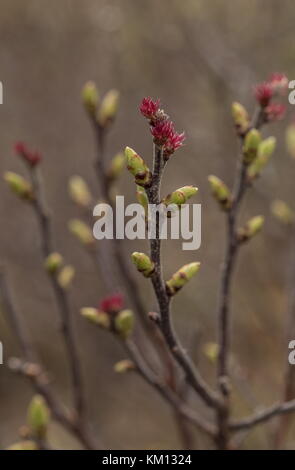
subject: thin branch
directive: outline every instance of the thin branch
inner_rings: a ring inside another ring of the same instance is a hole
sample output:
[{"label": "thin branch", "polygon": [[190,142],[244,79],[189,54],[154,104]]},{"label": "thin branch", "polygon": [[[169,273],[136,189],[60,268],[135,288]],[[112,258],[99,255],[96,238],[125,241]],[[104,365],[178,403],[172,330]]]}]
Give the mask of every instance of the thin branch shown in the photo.
[{"label": "thin branch", "polygon": [[[82,374],[76,342],[74,336],[70,309],[67,295],[64,290],[59,284],[57,278],[53,275],[49,276],[56,300],[59,311],[61,322],[61,329],[66,347],[70,366],[73,388],[75,407],[76,412],[79,419],[83,420],[83,416],[85,411],[85,405],[83,385]],[[33,206],[40,228],[42,248],[42,253],[45,260],[53,251],[53,241],[51,231],[51,222],[49,212],[44,199],[41,175],[35,167],[31,172],[31,176],[35,197],[33,201]]]},{"label": "thin branch", "polygon": [[267,421],[272,418],[281,415],[294,412],[295,410],[295,399],[287,402],[275,404],[269,408],[263,409],[252,415],[246,418],[239,420],[233,421],[229,423],[229,429],[232,431],[237,431],[249,429],[257,425]]},{"label": "thin branch", "polygon": [[[218,397],[205,382],[202,378],[178,339],[171,322],[170,299],[166,291],[164,280],[162,275],[161,260],[161,241],[159,235],[159,224],[157,220],[156,237],[150,240],[150,249],[151,259],[155,265],[155,269],[151,278],[155,294],[158,302],[160,314],[160,319],[159,326],[166,340],[172,354],[185,373],[186,379],[208,406],[213,407],[219,406],[220,402]],[[162,149],[155,147],[154,156],[152,185],[147,191],[148,198],[150,204],[158,205],[160,202],[160,191],[161,181],[164,165]]]}]

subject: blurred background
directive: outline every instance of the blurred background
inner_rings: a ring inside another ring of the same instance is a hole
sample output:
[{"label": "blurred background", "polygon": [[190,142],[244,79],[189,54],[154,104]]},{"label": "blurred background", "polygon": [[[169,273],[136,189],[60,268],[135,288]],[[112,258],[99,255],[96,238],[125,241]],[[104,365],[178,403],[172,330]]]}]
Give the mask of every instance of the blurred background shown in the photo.
[{"label": "blurred background", "polygon": [[[205,343],[216,341],[216,297],[225,236],[224,217],[211,197],[207,182],[208,175],[214,173],[232,185],[238,148],[230,112],[231,101],[241,101],[251,113],[255,107],[251,87],[274,72],[283,72],[294,80],[294,32],[295,10],[293,0],[217,0],[210,2],[203,0],[85,0],[80,2],[72,0],[2,0],[0,23],[0,76],[4,89],[4,103],[0,107],[0,171],[23,172],[23,166],[13,154],[14,141],[23,140],[43,154],[43,169],[47,198],[52,210],[57,248],[78,271],[70,295],[86,385],[91,425],[103,438],[107,449],[175,449],[181,446],[171,409],[138,376],[114,374],[113,367],[115,362],[125,357],[125,353],[111,336],[94,328],[79,316],[79,307],[86,305],[97,305],[105,290],[91,259],[68,231],[68,220],[77,216],[77,210],[69,199],[67,188],[69,176],[77,173],[87,180],[94,194],[99,193],[93,167],[95,148],[93,134],[81,102],[81,88],[87,80],[95,80],[101,93],[116,87],[121,93],[120,108],[116,122],[109,135],[107,149],[109,158],[129,144],[150,162],[152,143],[146,123],[137,110],[143,96],[159,97],[165,110],[175,122],[177,130],[186,132],[186,145],[170,159],[163,186],[164,193],[187,184],[194,184],[200,189],[196,200],[202,204],[202,246],[198,252],[182,251],[180,242],[165,242],[163,258],[166,276],[171,275],[180,265],[196,260],[203,264],[198,277],[177,296],[174,303],[174,321],[185,346],[198,362],[204,376],[214,384],[214,367],[203,351]],[[292,106],[288,105],[287,118],[281,123],[266,127],[264,134],[278,137],[278,148],[262,177],[248,193],[242,213],[242,220],[258,214],[266,215],[266,223],[263,232],[242,249],[234,282],[232,309],[234,319],[233,340],[235,411],[237,416],[245,415],[259,404],[271,404],[281,397],[283,372],[287,362],[288,344],[285,338],[290,242],[288,232],[272,217],[269,207],[274,198],[285,199],[294,208],[294,188],[295,166],[285,152],[284,130],[292,115]],[[0,180],[0,262],[6,266],[17,302],[45,366],[54,380],[53,386],[63,400],[69,403],[70,393],[68,371],[63,345],[58,332],[58,319],[54,299],[42,266],[37,225],[31,209],[20,202]],[[0,445],[3,449],[17,439],[17,429],[25,422],[27,406],[33,394],[31,386],[2,365],[0,369]],[[18,345],[4,312],[0,311],[0,338],[4,346],[4,360],[19,353]],[[244,448],[269,448],[272,423],[251,432],[243,444]],[[56,448],[79,448],[79,444],[55,423],[50,430],[50,441]],[[126,202],[135,201],[134,184],[126,171],[119,182],[119,193],[126,195]],[[156,307],[148,282],[136,276],[148,310]],[[126,256],[145,247],[144,242],[125,242]],[[196,435],[196,448],[211,448],[204,436]],[[294,448],[291,436],[288,445]]]}]

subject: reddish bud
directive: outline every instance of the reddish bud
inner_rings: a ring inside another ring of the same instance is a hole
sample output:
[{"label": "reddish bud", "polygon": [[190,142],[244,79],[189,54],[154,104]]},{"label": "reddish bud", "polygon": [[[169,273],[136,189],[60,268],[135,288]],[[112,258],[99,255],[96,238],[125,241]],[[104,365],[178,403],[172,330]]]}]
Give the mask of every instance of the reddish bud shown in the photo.
[{"label": "reddish bud", "polygon": [[286,75],[282,73],[275,73],[270,76],[269,82],[272,88],[274,93],[284,94],[288,88],[288,79]]},{"label": "reddish bud", "polygon": [[168,139],[164,147],[164,158],[167,159],[179,148],[182,146],[185,139],[185,135],[184,132],[180,134],[176,132],[174,132],[172,136]]},{"label": "reddish bud", "polygon": [[283,119],[284,116],[286,111],[286,106],[285,106],[281,104],[274,103],[269,105],[265,108],[265,113],[266,121],[269,122],[275,121]]},{"label": "reddish bud", "polygon": [[156,145],[163,146],[173,135],[175,133],[174,128],[172,121],[168,120],[163,120],[155,123],[155,125],[151,127],[151,132],[154,138],[154,142]]},{"label": "reddish bud", "polygon": [[254,90],[254,94],[257,101],[260,105],[262,107],[266,107],[269,103],[271,99],[273,96],[274,91],[272,86],[271,83],[267,82],[263,82],[255,86]]},{"label": "reddish bud", "polygon": [[140,111],[142,115],[148,119],[152,120],[155,119],[156,115],[159,110],[160,102],[160,100],[158,99],[154,101],[150,97],[146,97],[145,99],[144,97],[139,108]]},{"label": "reddish bud", "polygon": [[124,300],[122,295],[120,294],[113,294],[113,295],[106,297],[102,299],[99,305],[99,309],[107,313],[117,313],[124,308]]},{"label": "reddish bud", "polygon": [[30,151],[23,142],[17,142],[14,147],[15,153],[19,156],[32,167],[34,167],[40,163],[41,159],[42,159],[40,154],[36,151]]}]

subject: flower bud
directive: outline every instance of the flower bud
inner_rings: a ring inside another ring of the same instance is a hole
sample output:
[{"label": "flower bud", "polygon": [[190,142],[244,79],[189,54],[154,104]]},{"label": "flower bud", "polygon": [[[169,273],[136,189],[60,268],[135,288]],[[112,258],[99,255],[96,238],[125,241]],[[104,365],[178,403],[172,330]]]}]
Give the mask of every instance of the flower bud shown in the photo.
[{"label": "flower bud", "polygon": [[111,90],[106,93],[106,94],[103,99],[98,113],[98,120],[99,124],[103,127],[107,127],[115,118],[117,113],[119,102],[119,92],[116,90]]},{"label": "flower bud", "polygon": [[198,262],[193,262],[186,265],[185,265],[174,274],[171,279],[166,282],[167,291],[168,295],[173,296],[198,272],[200,267],[200,263]]},{"label": "flower bud", "polygon": [[223,181],[217,177],[211,174],[208,178],[209,183],[214,197],[221,206],[222,208],[226,210],[230,208],[231,204],[231,194],[229,189]]},{"label": "flower bud", "polygon": [[295,214],[294,212],[284,201],[280,200],[275,200],[271,205],[271,210],[273,214],[276,218],[282,222],[287,225],[290,225],[294,223],[295,218]]},{"label": "flower bud", "polygon": [[249,164],[250,163],[256,158],[258,147],[261,141],[261,136],[260,132],[256,129],[251,129],[246,135],[245,137],[243,149],[244,159],[245,163]]},{"label": "flower bud", "polygon": [[60,268],[63,262],[63,258],[59,253],[55,252],[53,253],[52,253],[46,258],[45,263],[45,269],[51,274],[55,274]]},{"label": "flower bud", "polygon": [[67,265],[59,272],[58,277],[58,282],[61,288],[65,289],[69,288],[72,282],[75,275],[75,270],[73,266],[69,265]]},{"label": "flower bud", "polygon": [[134,326],[134,315],[132,311],[130,310],[123,310],[119,312],[115,318],[114,322],[115,330],[123,339],[125,339],[132,333]]},{"label": "flower bud", "polygon": [[172,205],[170,204],[175,204],[179,206],[187,202],[187,200],[196,194],[198,190],[199,189],[191,185],[190,186],[186,186],[178,189],[167,196],[163,201],[163,203],[167,206]]},{"label": "flower bud", "polygon": [[149,169],[142,158],[132,149],[130,147],[126,147],[125,152],[127,163],[127,168],[130,172],[135,178],[135,182],[139,185],[144,187],[148,187],[151,185],[152,175]]},{"label": "flower bud", "polygon": [[6,172],[4,175],[4,179],[7,183],[12,191],[16,194],[21,198],[27,200],[31,200],[33,199],[33,195],[32,186],[20,175],[13,172]]},{"label": "flower bud", "polygon": [[145,277],[149,277],[153,274],[154,270],[154,264],[146,254],[138,252],[134,252],[131,256],[132,260],[139,272],[141,272]]},{"label": "flower bud", "polygon": [[82,207],[89,207],[90,204],[92,199],[90,191],[87,184],[83,178],[79,176],[74,176],[70,178],[69,183],[69,193],[72,200],[78,205]]},{"label": "flower bud", "polygon": [[125,373],[131,371],[135,369],[135,364],[130,360],[129,359],[125,359],[118,362],[114,365],[114,371],[117,373]]},{"label": "flower bud", "polygon": [[43,439],[46,435],[50,419],[50,411],[44,398],[40,395],[35,395],[32,400],[29,406],[28,410],[27,421],[32,433],[32,435],[38,439]]},{"label": "flower bud", "polygon": [[245,135],[245,134],[248,130],[250,126],[250,122],[248,114],[246,110],[240,103],[236,102],[235,101],[232,105],[232,115],[237,132],[240,135]]},{"label": "flower bud", "polygon": [[94,243],[94,238],[91,230],[87,224],[82,221],[78,219],[72,219],[69,223],[69,229],[72,234],[76,236],[76,237],[83,245],[88,246]]},{"label": "flower bud", "polygon": [[244,228],[239,229],[237,234],[239,242],[244,242],[249,240],[250,239],[254,236],[261,230],[264,223],[264,217],[262,216],[256,216],[252,218],[246,223],[246,224]]},{"label": "flower bud", "polygon": [[286,143],[287,149],[289,153],[292,158],[295,158],[295,122],[293,122],[287,127],[286,131],[286,135],[285,140],[286,138]]},{"label": "flower bud", "polygon": [[260,142],[258,149],[257,156],[253,162],[250,165],[248,169],[248,176],[250,180],[255,179],[261,172],[268,162],[275,148],[276,144],[276,140],[274,137],[270,137]]},{"label": "flower bud", "polygon": [[136,189],[136,193],[137,201],[142,205],[144,209],[146,214],[147,214],[148,208],[148,198],[145,189],[141,186],[137,185]]},{"label": "flower bud", "polygon": [[94,82],[92,81],[88,81],[84,86],[82,90],[82,99],[84,106],[86,110],[89,114],[90,116],[94,117],[96,116],[96,112],[99,99],[98,91],[96,86]]},{"label": "flower bud", "polygon": [[115,155],[111,162],[111,164],[108,173],[108,178],[112,181],[118,178],[121,174],[124,168],[125,164],[125,157],[124,153],[120,152]]},{"label": "flower bud", "polygon": [[92,322],[105,329],[110,329],[110,316],[105,312],[104,312],[92,307],[85,307],[80,310],[80,314],[87,319]]}]

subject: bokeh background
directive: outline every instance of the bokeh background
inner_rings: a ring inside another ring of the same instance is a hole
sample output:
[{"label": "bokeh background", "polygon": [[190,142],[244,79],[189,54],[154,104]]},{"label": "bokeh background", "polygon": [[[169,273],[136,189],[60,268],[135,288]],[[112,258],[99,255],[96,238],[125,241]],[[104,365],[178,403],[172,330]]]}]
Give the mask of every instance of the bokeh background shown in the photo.
[{"label": "bokeh background", "polygon": [[[0,78],[4,87],[4,103],[0,107],[0,173],[8,170],[23,172],[23,166],[12,153],[15,140],[23,140],[41,151],[44,157],[43,169],[47,197],[53,213],[56,244],[67,260],[76,267],[77,273],[71,294],[71,302],[84,370],[91,424],[104,439],[107,448],[131,449],[135,448],[172,449],[181,446],[171,409],[136,375],[115,375],[112,365],[126,355],[112,337],[94,328],[79,317],[79,307],[86,305],[96,305],[105,291],[92,262],[68,231],[68,220],[78,214],[68,197],[67,184],[70,175],[79,174],[87,180],[94,194],[98,194],[97,182],[93,171],[94,145],[93,134],[80,100],[81,88],[88,79],[95,80],[102,93],[111,88],[119,88],[121,95],[120,108],[116,122],[109,136],[107,150],[109,158],[128,144],[149,160],[151,156],[151,140],[146,123],[138,113],[138,105],[143,96],[159,97],[179,131],[186,130],[186,145],[171,158],[163,186],[164,193],[187,184],[199,186],[198,202],[202,203],[202,246],[198,252],[184,252],[178,242],[166,242],[163,255],[166,276],[171,275],[180,265],[193,260],[202,261],[202,268],[197,278],[179,294],[174,304],[174,319],[181,338],[208,380],[214,383],[214,368],[203,352],[204,345],[216,339],[216,297],[225,236],[224,217],[211,198],[207,180],[209,174],[216,174],[232,185],[238,146],[230,115],[231,101],[239,100],[252,112],[254,108],[252,86],[275,71],[286,73],[290,79],[294,78],[294,32],[295,10],[293,0],[215,0],[211,2],[204,0],[50,0],[2,0],[0,22]],[[292,106],[288,105],[287,120],[264,131],[278,137],[278,146],[274,157],[262,177],[248,194],[241,219],[260,214],[266,215],[264,231],[242,250],[234,283],[232,310],[234,318],[233,341],[235,412],[240,416],[249,412],[260,403],[271,404],[281,396],[283,372],[287,362],[288,350],[285,337],[290,243],[288,232],[273,219],[269,207],[274,198],[286,199],[294,209],[294,188],[295,166],[285,152],[284,130],[292,115]],[[54,387],[66,403],[70,400],[69,376],[62,342],[58,333],[58,320],[54,299],[42,267],[36,221],[29,207],[17,200],[0,180],[0,261],[6,265],[17,301],[43,361],[54,380]],[[3,365],[0,369],[0,447],[4,448],[16,440],[18,427],[25,421],[27,405],[33,393],[31,387]],[[19,354],[18,345],[5,315],[0,311],[0,339],[3,343],[5,358]],[[243,448],[269,448],[273,423],[252,431],[243,444]],[[56,424],[50,428],[50,443],[58,448],[79,448],[79,444]],[[134,201],[134,185],[126,171],[119,184],[119,192],[126,195],[126,202]],[[148,309],[156,308],[148,283],[138,276],[138,282]],[[126,255],[145,246],[142,242],[125,243]],[[203,436],[196,435],[195,447],[208,448],[209,444]],[[295,442],[290,435],[287,447],[294,448]]]}]

